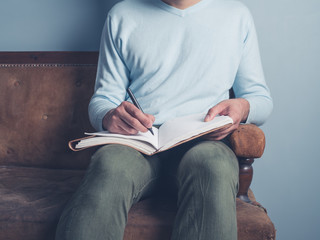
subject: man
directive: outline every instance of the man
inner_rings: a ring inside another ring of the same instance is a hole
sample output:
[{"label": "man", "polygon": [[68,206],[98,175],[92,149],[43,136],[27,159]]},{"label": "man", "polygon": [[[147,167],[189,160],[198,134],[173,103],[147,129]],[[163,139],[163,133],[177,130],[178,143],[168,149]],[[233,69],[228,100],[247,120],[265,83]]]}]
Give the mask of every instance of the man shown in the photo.
[{"label": "man", "polygon": [[[217,114],[230,116],[235,123],[230,127],[156,155],[148,157],[131,148],[118,145],[108,145],[100,148],[92,158],[84,180],[65,210],[59,222],[56,239],[92,240],[97,239],[118,240],[122,239],[129,209],[133,204],[155,192],[159,184],[170,183],[166,186],[175,185],[178,198],[178,210],[172,234],[172,240],[193,240],[197,239],[232,240],[237,239],[236,211],[235,201],[238,185],[238,165],[236,157],[226,144],[225,137],[237,128],[241,122],[260,124],[264,122],[272,109],[272,101],[263,76],[254,24],[248,10],[240,2],[224,0],[126,0],[115,5],[108,15],[102,37],[95,90],[89,106],[89,117],[95,129],[124,134],[134,134],[139,131],[144,132],[153,125],[159,125],[171,118],[196,113],[207,112],[204,121],[211,121]],[[130,103],[125,91],[128,87],[132,90],[145,113]],[[229,100],[229,90],[232,86],[237,98]]]}]

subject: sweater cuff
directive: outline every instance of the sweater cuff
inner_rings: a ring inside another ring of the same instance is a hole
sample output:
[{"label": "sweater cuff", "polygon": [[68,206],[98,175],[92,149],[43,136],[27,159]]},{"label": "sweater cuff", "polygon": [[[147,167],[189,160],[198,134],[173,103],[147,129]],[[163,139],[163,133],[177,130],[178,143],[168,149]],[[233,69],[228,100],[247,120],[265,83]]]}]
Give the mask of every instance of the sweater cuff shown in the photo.
[{"label": "sweater cuff", "polygon": [[255,110],[254,101],[252,99],[246,98],[246,99],[249,103],[249,112],[245,123],[248,124],[253,123],[253,122],[255,118]]},{"label": "sweater cuff", "polygon": [[254,124],[258,126],[262,125],[266,120],[270,114],[272,110],[273,107],[272,100],[262,97],[248,97],[250,98],[245,98],[249,103],[250,104],[250,108],[246,123]]},{"label": "sweater cuff", "polygon": [[103,104],[99,103],[101,104],[89,104],[89,116],[91,124],[95,129],[97,131],[105,131],[105,129],[103,127],[103,119],[106,114],[112,109],[116,108],[118,106],[108,103],[110,104]]}]

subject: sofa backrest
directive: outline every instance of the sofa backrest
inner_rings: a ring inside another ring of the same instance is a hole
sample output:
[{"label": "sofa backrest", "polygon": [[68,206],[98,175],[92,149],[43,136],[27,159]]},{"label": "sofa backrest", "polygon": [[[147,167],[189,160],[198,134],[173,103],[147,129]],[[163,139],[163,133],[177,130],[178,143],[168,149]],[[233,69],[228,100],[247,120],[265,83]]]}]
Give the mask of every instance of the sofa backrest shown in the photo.
[{"label": "sofa backrest", "polygon": [[94,89],[98,52],[47,52],[37,53],[0,53],[0,165],[5,166],[15,165],[22,166],[56,168],[82,169],[86,167],[95,148],[79,152],[73,152],[68,149],[68,141],[83,136],[84,131],[94,131],[89,123],[87,107]]}]

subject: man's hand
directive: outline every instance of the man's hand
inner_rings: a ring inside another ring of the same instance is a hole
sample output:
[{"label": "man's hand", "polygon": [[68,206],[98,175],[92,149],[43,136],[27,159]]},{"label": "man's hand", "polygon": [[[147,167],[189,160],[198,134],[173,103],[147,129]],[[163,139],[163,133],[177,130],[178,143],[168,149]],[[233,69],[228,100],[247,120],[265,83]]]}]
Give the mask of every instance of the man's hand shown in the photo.
[{"label": "man's hand", "polygon": [[151,128],[155,119],[153,115],[145,114],[130,102],[124,101],[116,108],[111,110],[104,116],[103,121],[103,127],[110,132],[115,133],[128,135],[137,134],[139,130],[142,132],[146,132],[149,130],[146,128]]},{"label": "man's hand", "polygon": [[241,122],[245,122],[248,116],[250,107],[249,103],[247,100],[240,98],[236,98],[238,99],[233,99],[225,100],[219,103],[215,106],[210,109],[209,110],[206,117],[205,118],[204,122],[210,121],[217,115],[226,115],[232,118],[234,123],[230,126],[208,134],[203,137],[204,139],[211,140],[220,140],[224,138],[238,128]]}]

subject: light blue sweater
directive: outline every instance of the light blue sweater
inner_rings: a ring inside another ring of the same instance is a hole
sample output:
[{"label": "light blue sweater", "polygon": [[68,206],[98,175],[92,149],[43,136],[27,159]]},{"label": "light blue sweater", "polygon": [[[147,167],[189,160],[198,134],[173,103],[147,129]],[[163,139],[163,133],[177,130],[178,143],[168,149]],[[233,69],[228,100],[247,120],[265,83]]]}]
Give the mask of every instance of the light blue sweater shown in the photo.
[{"label": "light blue sweater", "polygon": [[89,105],[89,114],[92,125],[98,130],[102,130],[102,119],[107,112],[129,98],[125,90],[130,87],[144,111],[155,116],[155,124],[161,124],[168,119],[189,114],[205,112],[221,101],[229,98],[229,89],[233,87],[236,97],[248,99],[250,106],[250,111],[247,121],[259,125],[265,121],[272,109],[272,100],[265,81],[261,64],[255,28],[251,15],[246,7],[241,2],[225,0],[204,0],[184,10],[177,9],[159,0],[126,0],[115,5],[108,14],[102,36],[95,90],[94,94]]}]

